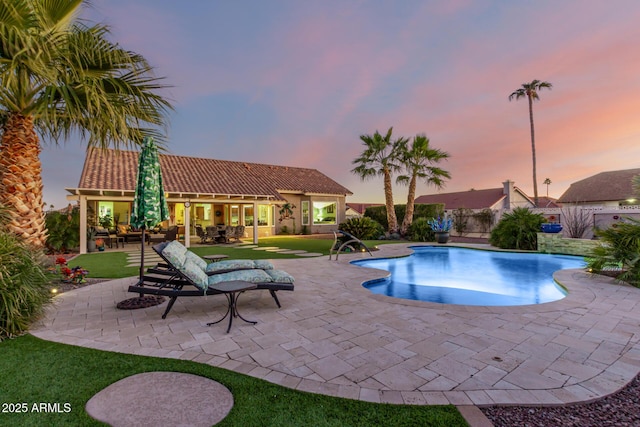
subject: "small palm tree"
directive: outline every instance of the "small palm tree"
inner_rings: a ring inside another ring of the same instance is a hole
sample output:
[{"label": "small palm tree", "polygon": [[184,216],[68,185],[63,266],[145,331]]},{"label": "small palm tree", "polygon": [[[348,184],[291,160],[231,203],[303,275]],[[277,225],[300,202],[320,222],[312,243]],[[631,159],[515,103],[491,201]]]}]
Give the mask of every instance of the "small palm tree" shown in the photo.
[{"label": "small palm tree", "polygon": [[553,182],[549,179],[551,178],[546,178],[543,183],[544,184],[546,185],[546,195],[548,198],[548,193],[549,185]]},{"label": "small palm tree", "polygon": [[8,227],[34,247],[43,247],[46,240],[45,215],[42,197],[41,163],[39,157],[42,136],[55,144],[74,133],[88,139],[88,147],[129,146],[139,145],[146,134],[162,141],[162,135],[156,128],[164,124],[166,113],[172,105],[156,92],[165,87],[152,74],[152,68],[142,56],[126,50],[107,40],[108,28],[103,25],[89,26],[78,18],[85,0],[0,0],[0,123],[2,134],[0,148],[0,202],[9,208],[12,218]]},{"label": "small palm tree", "polygon": [[398,223],[394,206],[392,184],[392,174],[400,169],[399,158],[399,153],[402,149],[402,146],[407,142],[406,138],[399,138],[393,142],[391,140],[393,128],[391,126],[384,137],[377,131],[372,135],[361,135],[360,139],[366,147],[360,156],[351,163],[357,166],[350,171],[359,176],[363,181],[378,176],[383,175],[385,200],[388,223],[388,231],[391,233],[398,233]]},{"label": "small palm tree", "polygon": [[449,158],[449,154],[441,150],[430,147],[428,138],[423,134],[414,136],[411,147],[403,146],[401,152],[401,161],[407,174],[398,177],[397,182],[403,184],[408,185],[408,194],[405,215],[404,219],[400,228],[400,233],[405,236],[413,221],[414,207],[416,191],[416,187],[418,179],[424,180],[428,184],[433,185],[438,188],[444,187],[444,180],[451,177],[449,172],[433,165]]},{"label": "small palm tree", "polygon": [[552,89],[552,84],[548,82],[542,82],[538,80],[534,80],[529,83],[522,84],[520,88],[510,94],[509,97],[510,102],[514,98],[517,100],[526,96],[528,100],[530,125],[532,151],[533,171],[534,202],[536,207],[538,206],[538,191],[537,186],[536,163],[535,138],[533,114],[533,100],[539,100],[538,91],[544,88]]}]

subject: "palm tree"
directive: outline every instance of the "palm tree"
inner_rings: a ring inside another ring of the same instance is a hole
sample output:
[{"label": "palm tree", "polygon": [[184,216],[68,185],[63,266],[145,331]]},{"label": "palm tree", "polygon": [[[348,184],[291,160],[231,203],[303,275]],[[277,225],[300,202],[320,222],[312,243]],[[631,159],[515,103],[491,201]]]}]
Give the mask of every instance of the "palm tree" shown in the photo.
[{"label": "palm tree", "polygon": [[388,223],[388,231],[393,234],[398,232],[398,223],[394,206],[392,184],[392,174],[400,169],[399,161],[399,149],[407,142],[405,138],[399,138],[393,142],[391,140],[393,127],[390,127],[384,138],[377,130],[373,136],[367,135],[361,135],[360,138],[366,148],[359,157],[351,162],[357,166],[350,171],[358,175],[363,181],[379,175],[383,175],[386,210]]},{"label": "palm tree", "polygon": [[549,185],[553,182],[549,179],[551,178],[546,178],[544,182],[542,183],[546,185],[546,195],[548,198],[548,193]]},{"label": "palm tree", "polygon": [[409,184],[405,216],[400,229],[402,236],[406,234],[413,221],[414,207],[416,191],[416,187],[418,179],[424,180],[428,184],[434,185],[438,188],[442,188],[444,184],[444,180],[451,177],[449,172],[433,165],[449,158],[449,154],[441,150],[430,147],[428,138],[423,134],[419,134],[414,137],[410,148],[405,145],[401,151],[401,161],[408,175],[402,175],[397,178],[397,182],[403,184]]},{"label": "palm tree", "polygon": [[510,94],[509,98],[510,102],[514,98],[517,100],[526,96],[528,100],[530,125],[531,139],[532,150],[533,172],[534,201],[536,208],[538,205],[538,192],[537,187],[536,164],[535,139],[533,115],[533,100],[539,100],[538,91],[544,88],[552,89],[552,84],[548,82],[542,82],[538,80],[534,80],[529,83],[525,83],[520,86],[523,86]]},{"label": "palm tree", "polygon": [[171,104],[156,92],[166,87],[152,73],[152,68],[142,56],[126,50],[107,40],[108,28],[103,25],[89,25],[78,17],[85,0],[0,0],[0,128],[2,133],[0,145],[0,203],[9,208],[12,218],[8,227],[36,248],[44,246],[46,239],[45,219],[42,198],[43,187],[39,154],[41,150],[41,138],[55,144],[71,135],[79,135],[86,140],[88,147],[106,148],[111,144],[116,148],[140,145],[144,136],[152,136],[162,141],[162,134],[157,128],[163,125]]}]

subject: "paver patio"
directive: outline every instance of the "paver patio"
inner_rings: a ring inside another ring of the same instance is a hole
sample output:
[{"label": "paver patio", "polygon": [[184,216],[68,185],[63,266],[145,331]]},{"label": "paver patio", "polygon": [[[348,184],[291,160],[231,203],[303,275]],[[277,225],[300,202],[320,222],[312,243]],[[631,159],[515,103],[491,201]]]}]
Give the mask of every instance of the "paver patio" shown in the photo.
[{"label": "paver patio", "polygon": [[[415,404],[487,405],[492,404],[562,404],[594,400],[619,390],[640,372],[640,290],[574,269],[556,273],[556,279],[570,291],[564,300],[533,306],[505,307],[457,306],[396,299],[371,293],[360,285],[364,281],[385,276],[387,272],[350,265],[349,261],[369,254],[341,254],[338,261],[320,258],[273,260],[275,267],[288,271],[296,278],[295,292],[279,292],[282,309],[278,309],[267,292],[247,292],[237,302],[244,317],[259,322],[255,325],[235,321],[229,335],[221,325],[205,326],[227,309],[224,296],[179,298],[165,321],[161,317],[165,305],[136,310],[118,310],[115,303],[133,296],[125,290],[136,278],[109,281],[59,295],[43,321],[31,333],[44,339],[110,351],[193,360],[250,375],[295,389],[368,401]],[[408,244],[381,245],[376,257],[409,255]]]}]

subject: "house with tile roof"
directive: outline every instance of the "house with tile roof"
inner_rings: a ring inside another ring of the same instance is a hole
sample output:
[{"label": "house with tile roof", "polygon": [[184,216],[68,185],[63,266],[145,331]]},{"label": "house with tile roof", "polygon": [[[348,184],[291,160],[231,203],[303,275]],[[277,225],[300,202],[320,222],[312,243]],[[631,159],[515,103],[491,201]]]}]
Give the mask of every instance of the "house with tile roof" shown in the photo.
[{"label": "house with tile roof", "polygon": [[[160,154],[164,188],[169,206],[170,219],[160,226],[185,225],[186,244],[194,233],[195,225],[245,225],[246,236],[257,242],[258,237],[270,236],[282,232],[286,226],[289,232],[323,233],[329,232],[345,219],[346,197],[352,194],[349,190],[315,169]],[[88,151],[81,176],[77,187],[64,189],[69,193],[67,200],[79,202],[81,215],[81,230],[85,229],[89,223],[105,216],[111,217],[116,224],[128,224],[135,190],[139,152],[93,149]],[[282,206],[287,203],[294,206],[293,213],[289,218],[281,219],[279,212]],[[86,248],[85,233],[81,233],[81,250]]]},{"label": "house with tile roof", "polygon": [[632,179],[636,176],[640,175],[640,168],[634,169],[621,170],[602,172],[573,183],[561,196],[557,202],[584,205],[610,207],[614,207],[638,204],[637,197],[634,193],[632,183]]},{"label": "house with tile roof", "polygon": [[420,196],[415,199],[415,204],[432,204],[439,203],[444,204],[446,211],[452,211],[458,209],[465,209],[480,210],[484,209],[499,210],[512,209],[518,207],[524,207],[533,208],[535,205],[531,199],[510,180],[503,182],[503,187],[477,190],[473,189],[468,191],[425,195]]}]

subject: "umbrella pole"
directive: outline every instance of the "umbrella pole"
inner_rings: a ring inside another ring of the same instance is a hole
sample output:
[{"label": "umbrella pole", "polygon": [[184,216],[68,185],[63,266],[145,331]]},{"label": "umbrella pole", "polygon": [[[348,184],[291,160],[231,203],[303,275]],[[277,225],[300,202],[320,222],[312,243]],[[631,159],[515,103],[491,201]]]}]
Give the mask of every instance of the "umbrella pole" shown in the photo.
[{"label": "umbrella pole", "polygon": [[142,239],[141,248],[141,261],[139,277],[139,283],[143,282],[144,270],[144,262],[145,242],[146,238],[145,236],[146,226],[142,226],[142,232],[141,241]]}]

